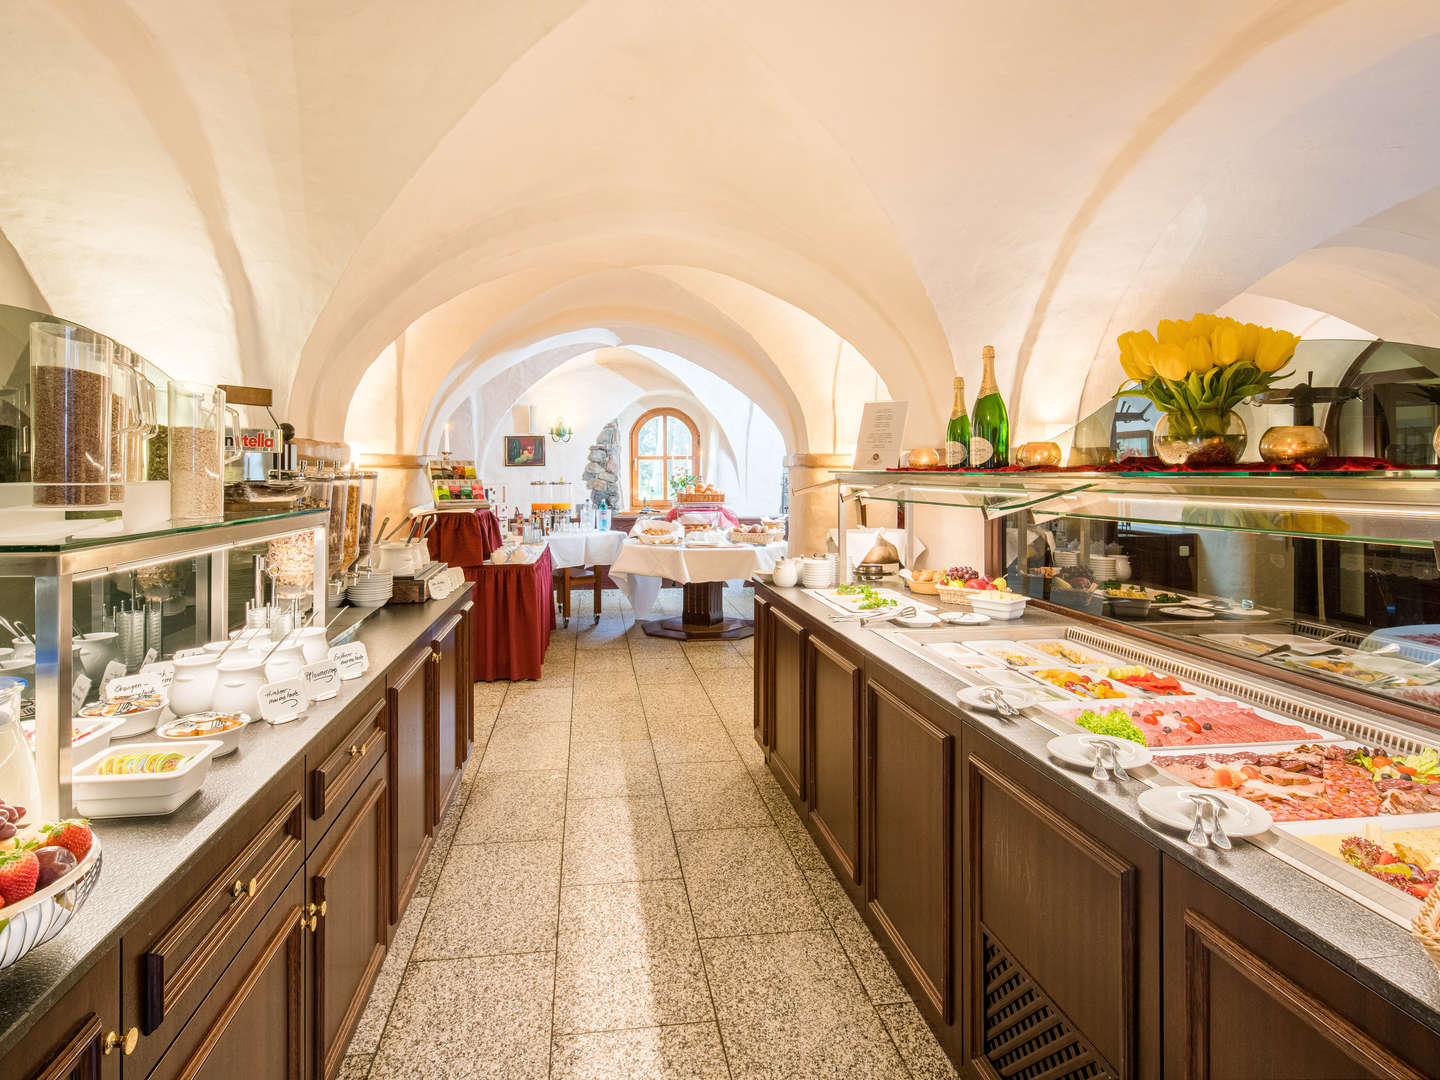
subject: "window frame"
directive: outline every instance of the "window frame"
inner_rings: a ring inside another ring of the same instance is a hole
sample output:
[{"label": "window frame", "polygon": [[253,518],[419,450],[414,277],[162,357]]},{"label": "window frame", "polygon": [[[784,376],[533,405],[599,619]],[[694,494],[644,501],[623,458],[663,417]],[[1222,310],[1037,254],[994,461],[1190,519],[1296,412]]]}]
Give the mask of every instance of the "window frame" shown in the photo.
[{"label": "window frame", "polygon": [[[670,463],[688,461],[688,474],[700,476],[700,442],[698,426],[688,415],[676,408],[661,407],[646,411],[632,425],[629,435],[630,479],[629,500],[632,511],[638,511],[643,505],[665,509],[673,506],[673,500],[668,494],[671,475]],[[640,461],[661,461],[664,490],[667,495],[664,499],[646,501],[638,497],[638,475]],[[660,447],[661,453],[657,455],[641,455],[638,451],[638,435],[645,425],[655,418],[661,418]],[[682,423],[690,432],[692,453],[687,457],[669,454],[669,425],[673,420]]]}]

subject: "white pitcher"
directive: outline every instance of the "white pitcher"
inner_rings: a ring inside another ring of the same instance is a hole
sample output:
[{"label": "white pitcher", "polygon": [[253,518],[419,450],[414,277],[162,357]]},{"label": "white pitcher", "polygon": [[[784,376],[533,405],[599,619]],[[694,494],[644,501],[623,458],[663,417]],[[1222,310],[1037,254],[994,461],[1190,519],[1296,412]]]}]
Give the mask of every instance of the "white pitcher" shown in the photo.
[{"label": "white pitcher", "polygon": [[792,587],[796,585],[799,579],[799,564],[800,560],[786,557],[778,560],[773,573],[773,583],[779,587]]}]

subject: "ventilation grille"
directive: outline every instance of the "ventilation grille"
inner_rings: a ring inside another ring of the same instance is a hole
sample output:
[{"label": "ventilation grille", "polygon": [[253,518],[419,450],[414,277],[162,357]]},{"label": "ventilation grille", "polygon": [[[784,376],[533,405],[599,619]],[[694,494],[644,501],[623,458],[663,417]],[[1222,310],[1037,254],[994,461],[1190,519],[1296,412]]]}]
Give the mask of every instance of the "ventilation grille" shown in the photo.
[{"label": "ventilation grille", "polygon": [[1247,701],[1289,717],[1334,731],[1346,738],[1367,745],[1382,744],[1394,751],[1418,753],[1434,741],[1433,733],[1428,736],[1396,721],[1387,721],[1383,726],[1373,720],[1310,702],[1292,689],[1281,691],[1268,689],[1158,651],[1153,644],[1133,643],[1088,629],[1069,627],[1067,638],[1117,655],[1132,662],[1152,667],[1221,694]]},{"label": "ventilation grille", "polygon": [[985,1058],[1001,1077],[1011,1080],[1089,1080],[1116,1075],[1030,977],[982,924],[981,939],[984,956],[984,1015],[982,1029]]}]

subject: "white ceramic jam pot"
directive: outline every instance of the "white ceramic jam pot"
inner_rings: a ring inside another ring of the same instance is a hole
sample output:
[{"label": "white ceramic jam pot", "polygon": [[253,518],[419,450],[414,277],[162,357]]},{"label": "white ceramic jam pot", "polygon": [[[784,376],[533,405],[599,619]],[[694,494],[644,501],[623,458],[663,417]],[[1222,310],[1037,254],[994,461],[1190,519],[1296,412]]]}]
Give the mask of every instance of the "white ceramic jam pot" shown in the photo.
[{"label": "white ceramic jam pot", "polygon": [[237,656],[233,655],[227,656],[219,662],[217,683],[213,694],[211,707],[214,711],[227,713],[240,712],[257,715],[259,711],[259,691],[266,681],[262,657],[243,653]]},{"label": "white ceramic jam pot", "polygon": [[170,690],[170,707],[175,716],[184,716],[209,710],[217,683],[218,673],[217,666],[218,656],[214,653],[201,653],[178,658],[173,661],[174,677]]},{"label": "white ceramic jam pot", "polygon": [[298,637],[306,664],[322,662],[328,657],[328,645],[325,628],[321,626],[312,626],[298,631]]},{"label": "white ceramic jam pot", "polygon": [[298,678],[302,669],[307,662],[304,655],[302,644],[292,638],[288,643],[277,645],[264,666],[265,681],[273,683]]},{"label": "white ceramic jam pot", "polygon": [[779,587],[792,587],[797,584],[799,577],[799,559],[784,558],[777,561],[773,575],[773,583]]}]

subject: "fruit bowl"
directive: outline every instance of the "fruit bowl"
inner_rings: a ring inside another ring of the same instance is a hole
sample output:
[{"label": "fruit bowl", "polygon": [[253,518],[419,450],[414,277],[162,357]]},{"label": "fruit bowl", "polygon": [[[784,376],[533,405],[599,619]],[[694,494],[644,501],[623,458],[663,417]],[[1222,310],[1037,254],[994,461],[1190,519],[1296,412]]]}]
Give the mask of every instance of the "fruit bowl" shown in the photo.
[{"label": "fruit bowl", "polygon": [[0,907],[0,970],[14,964],[32,950],[57,936],[78,912],[93,890],[101,869],[101,844],[97,835],[85,856],[72,871],[59,880],[20,901]]}]

